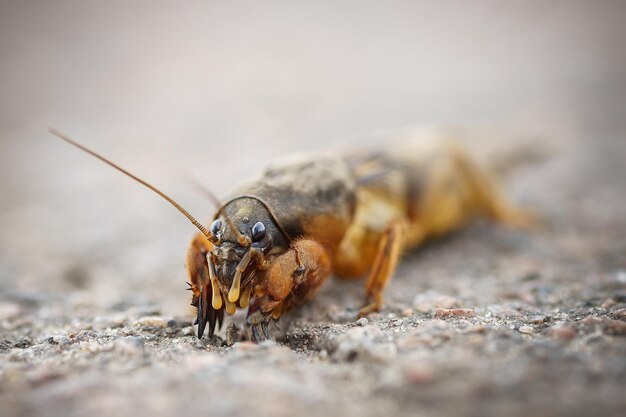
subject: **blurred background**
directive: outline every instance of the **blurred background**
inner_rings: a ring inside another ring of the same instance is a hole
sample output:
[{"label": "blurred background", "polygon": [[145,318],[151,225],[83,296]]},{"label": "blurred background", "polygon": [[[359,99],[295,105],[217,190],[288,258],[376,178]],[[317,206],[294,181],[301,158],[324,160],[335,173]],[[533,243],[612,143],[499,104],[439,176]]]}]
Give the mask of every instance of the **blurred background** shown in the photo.
[{"label": "blurred background", "polygon": [[550,162],[527,172],[511,186],[513,194],[556,219],[570,212],[567,218],[595,222],[621,215],[624,190],[626,113],[626,3],[621,1],[459,1],[229,2],[110,1],[106,2],[6,0],[0,2],[0,292],[6,298],[67,299],[72,303],[105,307],[119,302],[149,300],[173,315],[186,312],[184,256],[188,241],[195,232],[184,217],[147,190],[47,133],[51,125],[98,151],[162,188],[198,217],[208,222],[214,208],[186,180],[195,176],[220,196],[237,182],[261,169],[269,160],[294,151],[357,147],[365,140],[386,147],[386,133],[409,127],[439,125],[465,128],[501,147],[532,140],[555,145]]}]

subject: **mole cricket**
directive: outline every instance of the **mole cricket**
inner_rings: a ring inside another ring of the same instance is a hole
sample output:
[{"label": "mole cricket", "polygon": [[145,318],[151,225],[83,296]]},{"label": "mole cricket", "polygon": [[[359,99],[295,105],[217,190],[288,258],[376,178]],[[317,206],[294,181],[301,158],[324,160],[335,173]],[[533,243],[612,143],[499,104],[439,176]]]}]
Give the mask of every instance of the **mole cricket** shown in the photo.
[{"label": "mole cricket", "polygon": [[368,150],[338,155],[326,153],[297,155],[272,164],[257,176],[235,188],[225,200],[216,202],[217,209],[207,229],[173,199],[152,185],[54,129],[49,129],[52,134],[99,159],[160,195],[190,220],[199,231],[192,239],[186,255],[186,265],[193,304],[197,312],[198,338],[202,337],[208,325],[209,338],[222,326],[225,313],[232,315],[239,309],[247,308],[246,327],[253,341],[259,341],[270,338],[268,324],[296,306],[312,298],[331,273],[340,278],[365,278],[365,303],[358,314],[363,315],[380,310],[383,304],[383,291],[390,280],[403,251],[417,247],[426,240],[458,229],[480,216],[505,225],[523,227],[532,222],[526,212],[517,208],[504,197],[487,171],[476,164],[457,143],[449,141],[411,141],[379,151]]}]

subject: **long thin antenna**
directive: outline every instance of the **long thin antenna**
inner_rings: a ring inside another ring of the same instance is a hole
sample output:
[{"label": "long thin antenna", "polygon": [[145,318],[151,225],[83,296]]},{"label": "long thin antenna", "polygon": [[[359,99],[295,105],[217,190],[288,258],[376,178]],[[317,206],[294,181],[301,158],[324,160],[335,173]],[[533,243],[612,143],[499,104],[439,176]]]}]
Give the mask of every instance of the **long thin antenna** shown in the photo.
[{"label": "long thin antenna", "polygon": [[98,159],[107,164],[143,185],[158,194],[172,205],[186,217],[190,220],[193,225],[197,227],[209,240],[213,237],[210,232],[188,212],[169,196],[152,185],[124,169],[102,156],[88,148],[78,143],[54,128],[49,128],[49,132],[68,143],[97,158]]},{"label": "long thin antenna", "polygon": [[197,179],[194,177],[187,179],[193,187],[200,192],[212,202],[216,209],[218,209],[221,207],[221,203],[219,199],[207,188]]},{"label": "long thin antenna", "polygon": [[[191,184],[213,202],[215,206],[218,211],[218,215],[223,206],[217,197],[207,188],[204,185],[194,178],[191,179]],[[226,220],[229,226],[236,236],[238,241],[241,245],[246,247],[250,246],[251,242],[248,237],[242,234],[237,228],[229,216],[222,212],[222,215]]]}]

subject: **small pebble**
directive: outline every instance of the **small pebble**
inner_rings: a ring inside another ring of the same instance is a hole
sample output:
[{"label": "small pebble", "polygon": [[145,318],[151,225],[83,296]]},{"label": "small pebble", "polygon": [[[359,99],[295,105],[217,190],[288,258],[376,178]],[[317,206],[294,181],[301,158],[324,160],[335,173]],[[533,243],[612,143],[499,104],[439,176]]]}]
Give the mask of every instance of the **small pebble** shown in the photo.
[{"label": "small pebble", "polygon": [[601,307],[607,309],[605,308],[609,308],[615,305],[616,303],[616,302],[613,298],[609,298],[601,304]]},{"label": "small pebble", "polygon": [[333,340],[333,357],[337,359],[350,362],[357,359],[382,363],[386,362],[397,355],[397,350],[394,344],[385,342],[381,340],[383,334],[379,328],[375,326],[370,325],[362,327],[353,327],[337,337]]},{"label": "small pebble", "polygon": [[576,330],[572,326],[566,325],[557,325],[552,327],[548,331],[548,335],[553,338],[563,340],[569,340],[573,339],[576,335]]},{"label": "small pebble", "polygon": [[227,346],[232,346],[236,343],[241,341],[241,335],[238,327],[235,323],[231,322],[232,323],[229,323],[225,331],[225,335],[226,343]]},{"label": "small pebble", "polygon": [[380,313],[374,312],[368,315],[370,319],[374,320],[372,321],[378,320],[382,317]]},{"label": "small pebble", "polygon": [[114,345],[116,350],[122,353],[126,354],[130,356],[139,356],[144,354],[145,350],[144,339],[140,336],[127,336],[116,340]]},{"label": "small pebble", "polygon": [[206,349],[206,345],[203,339],[194,338],[194,339],[192,343],[195,348],[200,349]]},{"label": "small pebble", "polygon": [[618,309],[611,312],[611,316],[619,320],[626,320],[626,308],[620,308],[622,309]]},{"label": "small pebble", "polygon": [[15,343],[14,347],[18,348],[23,349],[30,347],[33,343],[31,339],[29,337],[25,336]]},{"label": "small pebble", "polygon": [[96,338],[97,333],[91,330],[86,330],[84,329],[75,334],[75,340],[78,341],[88,341],[93,339]]},{"label": "small pebble", "polygon": [[543,315],[535,315],[531,317],[529,321],[533,324],[541,324],[547,321],[547,316]]},{"label": "small pebble", "polygon": [[425,313],[430,312],[436,309],[449,309],[459,306],[459,302],[455,297],[440,294],[434,291],[427,291],[427,292],[419,294],[413,299],[412,306],[419,312]]},{"label": "small pebble", "polygon": [[85,342],[81,343],[81,350],[85,352],[93,353],[97,353],[106,351],[110,350],[111,346],[109,345],[103,345],[99,343],[96,341],[87,341],[89,342]]},{"label": "small pebble", "polygon": [[525,325],[519,327],[518,331],[523,334],[533,334],[534,332],[534,331],[533,327]]},{"label": "small pebble", "polygon": [[148,317],[143,317],[133,322],[133,326],[142,327],[147,327],[164,328],[168,326],[168,320],[165,319],[159,316],[146,316]]},{"label": "small pebble", "polygon": [[362,317],[356,321],[356,325],[361,326],[366,326],[369,322],[369,321],[366,317]]},{"label": "small pebble", "polygon": [[52,369],[34,369],[26,375],[27,380],[34,386],[39,386],[61,378],[64,374],[58,370]]},{"label": "small pebble", "polygon": [[467,333],[473,333],[482,334],[486,333],[487,328],[485,325],[481,325],[479,324],[477,325],[473,325],[469,327],[464,331]]},{"label": "small pebble", "polygon": [[434,368],[430,365],[421,363],[415,364],[410,364],[404,368],[404,376],[409,383],[416,384],[423,384],[431,382],[435,379],[435,372]]},{"label": "small pebble", "polygon": [[63,335],[52,335],[47,338],[47,342],[50,344],[65,346],[71,344],[72,342],[67,336]]},{"label": "small pebble", "polygon": [[458,308],[454,309],[437,309],[435,313],[435,317],[439,318],[454,317],[474,317],[475,313],[473,309],[467,309]]},{"label": "small pebble", "polygon": [[590,315],[581,320],[581,323],[587,325],[597,325],[602,324],[602,319],[598,317]]}]

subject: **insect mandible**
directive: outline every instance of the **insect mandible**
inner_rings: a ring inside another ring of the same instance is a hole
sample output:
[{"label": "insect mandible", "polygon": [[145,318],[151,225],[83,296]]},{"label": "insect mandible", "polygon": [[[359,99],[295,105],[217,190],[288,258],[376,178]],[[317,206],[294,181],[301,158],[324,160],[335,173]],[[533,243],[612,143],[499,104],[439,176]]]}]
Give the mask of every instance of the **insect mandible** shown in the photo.
[{"label": "insect mandible", "polygon": [[528,215],[505,199],[486,170],[479,167],[456,142],[441,140],[414,140],[380,151],[365,151],[339,155],[324,153],[297,155],[270,165],[262,173],[237,187],[219,204],[210,226],[206,228],[173,199],[152,185],[54,129],[50,129],[51,133],[106,163],[160,195],[189,219],[199,231],[191,241],[186,257],[186,265],[200,339],[207,329],[210,338],[217,328],[221,328],[225,315],[247,308],[246,323],[251,339],[257,341],[270,338],[269,324],[296,306],[312,298],[330,275],[348,278],[365,277],[365,302],[358,315],[380,310],[383,305],[383,292],[391,277],[403,251],[418,246],[426,240],[452,231],[481,216],[512,226],[527,226],[531,221]]}]

